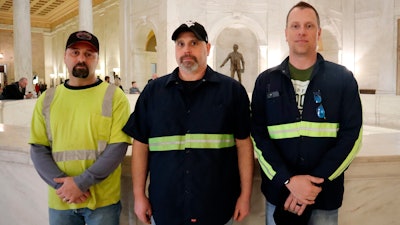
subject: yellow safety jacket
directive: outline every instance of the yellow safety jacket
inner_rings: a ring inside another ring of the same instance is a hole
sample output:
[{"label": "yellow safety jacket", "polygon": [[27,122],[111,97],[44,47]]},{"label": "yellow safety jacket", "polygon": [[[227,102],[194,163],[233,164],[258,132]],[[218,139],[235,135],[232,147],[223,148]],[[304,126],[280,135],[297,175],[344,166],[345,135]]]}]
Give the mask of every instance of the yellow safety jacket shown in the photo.
[{"label": "yellow safety jacket", "polygon": [[[49,89],[39,98],[35,108],[37,115],[40,111],[42,114],[32,121],[33,130],[30,142],[47,146],[51,146],[53,159],[57,165],[63,172],[69,176],[77,176],[81,174],[93,164],[106,147],[108,143],[130,142],[130,138],[121,130],[129,116],[129,104],[126,98],[122,92],[115,91],[116,87],[103,82],[96,86],[84,89],[74,90],[67,88],[63,85],[53,89]],[[85,208],[94,209],[116,203],[120,200],[120,187],[121,165],[116,170],[111,173],[106,179],[101,182],[90,187],[89,191],[91,195],[85,203],[77,204],[68,204],[62,201],[58,196],[55,189],[49,186],[49,207],[58,210]]]}]

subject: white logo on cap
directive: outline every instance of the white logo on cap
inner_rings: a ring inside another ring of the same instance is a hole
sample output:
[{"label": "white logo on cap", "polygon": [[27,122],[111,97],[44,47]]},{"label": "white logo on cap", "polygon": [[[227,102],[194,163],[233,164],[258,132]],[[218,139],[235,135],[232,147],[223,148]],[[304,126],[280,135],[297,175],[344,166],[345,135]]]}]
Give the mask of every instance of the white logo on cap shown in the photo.
[{"label": "white logo on cap", "polygon": [[196,25],[195,24],[195,22],[191,21],[187,21],[185,24],[189,27]]}]

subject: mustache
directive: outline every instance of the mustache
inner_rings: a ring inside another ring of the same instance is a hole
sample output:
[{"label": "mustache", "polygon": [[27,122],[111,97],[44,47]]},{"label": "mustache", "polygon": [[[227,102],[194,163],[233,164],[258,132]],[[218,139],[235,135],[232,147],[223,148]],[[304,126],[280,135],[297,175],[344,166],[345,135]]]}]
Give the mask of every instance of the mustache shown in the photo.
[{"label": "mustache", "polygon": [[82,62],[78,63],[74,66],[74,70],[75,69],[78,67],[86,67],[84,68],[88,69],[88,65],[87,67],[86,63]]},{"label": "mustache", "polygon": [[182,63],[185,57],[186,58],[190,58],[194,61],[197,62],[197,58],[195,56],[189,55],[185,55],[181,57],[180,58],[180,62]]}]

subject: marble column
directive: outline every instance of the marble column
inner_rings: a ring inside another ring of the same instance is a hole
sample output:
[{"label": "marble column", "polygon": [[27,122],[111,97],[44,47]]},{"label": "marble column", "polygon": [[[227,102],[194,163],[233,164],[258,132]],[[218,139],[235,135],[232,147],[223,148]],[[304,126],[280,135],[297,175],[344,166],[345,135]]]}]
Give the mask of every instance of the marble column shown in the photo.
[{"label": "marble column", "polygon": [[354,73],[357,78],[357,74],[355,70],[355,47],[356,49],[355,40],[355,1],[346,1],[342,0],[342,8],[343,12],[342,17],[342,21],[347,21],[343,23],[342,38],[342,47],[341,52],[339,56],[339,63],[345,66]]},{"label": "marble column", "polygon": [[93,32],[93,16],[92,1],[90,0],[81,0],[83,1],[79,1],[79,30],[85,30],[91,32]]},{"label": "marble column", "polygon": [[120,3],[120,19],[119,17],[120,23],[120,35],[119,33],[120,41],[120,71],[122,82],[123,87],[127,87],[128,90],[131,85],[130,81],[137,80],[139,79],[135,75],[134,71],[135,61],[133,55],[132,43],[134,43],[133,36],[134,38],[134,26],[132,21],[133,15],[133,2],[130,0],[121,0]]},{"label": "marble column", "polygon": [[[396,69],[397,65],[395,60],[397,56],[396,53],[397,52],[396,45],[397,40],[394,34],[396,33],[395,18],[399,18],[398,15],[398,11],[396,10],[396,6],[398,1],[392,0],[385,0],[380,3],[375,9],[377,13],[376,17],[376,25],[379,26],[379,35],[377,34],[376,38],[377,42],[371,44],[379,46],[378,51],[374,53],[379,56],[377,59],[377,64],[379,69],[378,82],[376,93],[379,94],[388,94],[392,95],[396,93],[396,80],[400,78],[398,74],[396,74]],[[387,74],[394,74],[390,76]]]},{"label": "marble column", "polygon": [[14,73],[15,81],[17,81],[22,77],[28,78],[28,85],[25,91],[33,91],[32,78],[32,44],[31,37],[30,14],[30,0],[20,0],[18,1],[13,1],[13,5],[14,11],[13,10],[14,28]]},{"label": "marble column", "polygon": [[[171,43],[171,36],[175,29],[182,23],[186,21],[179,18],[180,13],[179,10],[179,5],[180,1],[176,0],[168,0],[166,1],[161,1],[160,6],[160,17],[159,32],[161,38],[157,37],[157,56],[158,60],[157,69],[157,73],[159,73],[159,76],[169,73],[174,70],[177,66],[175,55],[175,45]],[[160,46],[167,46],[163,47]]]},{"label": "marble column", "polygon": [[288,49],[286,40],[285,38],[284,29],[286,25],[286,19],[285,17],[287,13],[292,6],[292,3],[287,1],[280,1],[268,0],[268,6],[267,13],[268,11],[267,22],[267,26],[265,30],[267,37],[267,44],[266,48],[267,52],[266,59],[266,64],[264,68],[269,68],[280,64],[282,60],[286,57],[288,53],[287,49]]}]

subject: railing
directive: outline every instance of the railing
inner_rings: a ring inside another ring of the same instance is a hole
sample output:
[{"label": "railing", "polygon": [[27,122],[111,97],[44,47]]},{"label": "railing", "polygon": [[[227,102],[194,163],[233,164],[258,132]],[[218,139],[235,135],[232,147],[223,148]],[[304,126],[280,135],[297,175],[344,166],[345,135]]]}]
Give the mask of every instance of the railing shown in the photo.
[{"label": "railing", "polygon": [[[361,94],[361,98],[363,107],[363,120],[365,125],[377,126],[398,129],[400,129],[400,96],[392,95]],[[0,123],[11,125],[30,127],[33,109],[37,99],[27,99],[25,100],[0,100]],[[131,106],[131,111],[133,111],[138,97],[140,95],[134,94],[126,94]],[[251,93],[248,94],[251,98]]]}]

